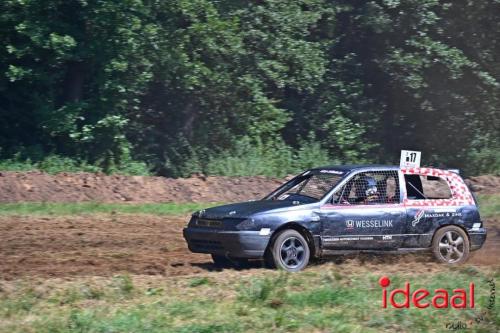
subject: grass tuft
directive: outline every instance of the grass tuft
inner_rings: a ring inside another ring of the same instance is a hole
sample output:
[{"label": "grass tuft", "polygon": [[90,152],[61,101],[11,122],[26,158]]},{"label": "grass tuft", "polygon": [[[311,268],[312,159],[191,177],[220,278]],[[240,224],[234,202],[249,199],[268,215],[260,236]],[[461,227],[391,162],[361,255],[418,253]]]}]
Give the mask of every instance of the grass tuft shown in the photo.
[{"label": "grass tuft", "polygon": [[190,280],[188,284],[190,288],[191,287],[196,287],[204,285],[210,284],[210,280],[206,277],[195,277]]}]

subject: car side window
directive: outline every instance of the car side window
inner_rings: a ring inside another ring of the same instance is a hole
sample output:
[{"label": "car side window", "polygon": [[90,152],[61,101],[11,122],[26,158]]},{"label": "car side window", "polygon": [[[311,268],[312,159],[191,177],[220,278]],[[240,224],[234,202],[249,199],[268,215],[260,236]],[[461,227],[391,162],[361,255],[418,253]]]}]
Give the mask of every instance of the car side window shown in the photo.
[{"label": "car side window", "polygon": [[405,182],[407,194],[408,199],[414,200],[437,199],[449,199],[453,196],[446,180],[440,177],[434,176],[427,176],[411,174],[412,175],[405,175]]},{"label": "car side window", "polygon": [[383,204],[400,203],[399,179],[397,170],[388,170],[386,171],[376,171],[359,173],[354,176],[333,196],[333,204],[350,205]]}]

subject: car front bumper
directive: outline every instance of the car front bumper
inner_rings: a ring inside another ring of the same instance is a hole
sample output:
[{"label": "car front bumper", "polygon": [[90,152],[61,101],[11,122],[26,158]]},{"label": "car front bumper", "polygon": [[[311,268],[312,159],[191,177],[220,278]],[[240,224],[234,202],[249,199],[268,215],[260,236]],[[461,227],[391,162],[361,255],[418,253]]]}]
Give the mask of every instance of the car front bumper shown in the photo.
[{"label": "car front bumper", "polygon": [[230,256],[236,258],[261,258],[263,257],[271,235],[260,235],[259,231],[226,231],[218,229],[202,228],[188,228],[183,228],[183,235],[188,245],[189,250],[196,253],[203,253]]},{"label": "car front bumper", "polygon": [[480,249],[483,245],[486,240],[487,236],[487,233],[486,228],[479,228],[477,229],[472,229],[468,230],[468,232],[470,240],[471,249],[472,251]]}]

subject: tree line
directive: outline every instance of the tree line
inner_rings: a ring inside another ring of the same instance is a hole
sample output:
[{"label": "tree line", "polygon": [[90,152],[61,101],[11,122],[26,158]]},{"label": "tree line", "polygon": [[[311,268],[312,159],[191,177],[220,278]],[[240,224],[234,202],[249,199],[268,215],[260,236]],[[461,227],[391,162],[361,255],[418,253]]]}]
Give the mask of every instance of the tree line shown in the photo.
[{"label": "tree line", "polygon": [[280,175],[314,165],[333,163],[398,163],[400,149],[422,150],[425,164],[463,168],[468,174],[500,173],[500,119],[498,110],[500,106],[500,0],[441,1],[435,0],[252,0],[248,1],[230,0],[4,0],[0,6],[0,144],[0,166],[52,166],[109,172],[148,173],[178,177],[197,172],[233,175],[257,174]]}]

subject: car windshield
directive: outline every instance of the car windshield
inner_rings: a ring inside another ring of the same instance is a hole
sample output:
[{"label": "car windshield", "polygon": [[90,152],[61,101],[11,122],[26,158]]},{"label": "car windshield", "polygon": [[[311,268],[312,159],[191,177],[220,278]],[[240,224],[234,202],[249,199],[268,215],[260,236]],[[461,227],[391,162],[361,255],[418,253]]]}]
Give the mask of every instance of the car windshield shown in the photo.
[{"label": "car windshield", "polygon": [[343,176],[340,172],[329,170],[320,170],[322,171],[311,172],[303,174],[293,179],[286,183],[277,190],[264,199],[271,200],[289,200],[298,201],[302,203],[309,203],[316,202],[323,198],[339,181]]}]

